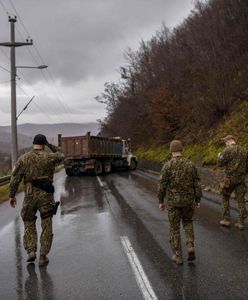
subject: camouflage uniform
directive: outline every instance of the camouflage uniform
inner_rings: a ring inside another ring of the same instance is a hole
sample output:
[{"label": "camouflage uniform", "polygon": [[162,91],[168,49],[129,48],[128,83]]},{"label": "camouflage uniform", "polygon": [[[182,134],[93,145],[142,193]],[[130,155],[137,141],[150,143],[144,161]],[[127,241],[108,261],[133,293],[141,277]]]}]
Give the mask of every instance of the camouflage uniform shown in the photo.
[{"label": "camouflage uniform", "polygon": [[247,159],[248,158],[247,151],[242,147],[238,145],[234,144],[226,147],[223,152],[219,154],[218,159],[218,167],[225,167],[225,177],[223,181],[220,185],[221,192],[222,198],[222,212],[224,220],[230,221],[230,216],[229,199],[232,192],[235,191],[237,201],[239,210],[238,223],[243,224],[244,220],[247,216],[247,213],[245,205],[245,195],[247,189],[245,183],[245,176],[247,172],[247,168],[248,164]]},{"label": "camouflage uniform", "polygon": [[202,195],[201,188],[199,182],[199,177],[196,169],[192,162],[181,156],[177,157],[173,157],[169,162],[165,163],[162,169],[158,189],[158,193],[159,203],[163,203],[166,192],[167,191],[167,198],[168,215],[170,226],[170,241],[173,253],[181,257],[182,255],[180,232],[180,227],[181,219],[185,232],[186,240],[186,244],[192,243],[194,245],[193,217],[194,211],[194,203],[199,203]]},{"label": "camouflage uniform", "polygon": [[54,199],[53,192],[49,193],[39,188],[33,186],[32,181],[37,180],[47,180],[52,183],[56,164],[63,160],[63,155],[56,146],[49,144],[48,147],[55,153],[49,153],[43,150],[35,150],[33,149],[19,158],[13,170],[10,183],[10,190],[9,194],[10,198],[15,197],[20,183],[23,178],[25,185],[25,195],[21,212],[21,215],[24,222],[24,235],[23,239],[24,247],[27,252],[28,253],[37,251],[36,213],[38,209],[41,216],[41,223],[42,231],[40,239],[41,247],[40,251],[41,255],[46,255],[49,253],[51,246],[53,237],[52,226],[52,213],[54,205]]}]

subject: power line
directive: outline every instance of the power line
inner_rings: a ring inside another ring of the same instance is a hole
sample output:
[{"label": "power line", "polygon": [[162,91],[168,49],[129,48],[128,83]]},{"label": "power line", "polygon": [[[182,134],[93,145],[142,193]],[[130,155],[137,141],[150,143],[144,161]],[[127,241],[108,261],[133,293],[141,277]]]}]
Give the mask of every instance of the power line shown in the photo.
[{"label": "power line", "polygon": [[30,97],[30,95],[22,88],[24,87],[21,87],[17,82],[16,84],[21,91],[28,97]]},{"label": "power line", "polygon": [[[53,122],[54,121],[47,112],[45,112],[34,100],[33,103],[37,106],[38,110],[42,112],[49,120]],[[30,96],[25,90],[25,89],[18,84],[17,83],[18,88],[28,97],[30,98]],[[57,114],[55,112],[50,109],[55,115]],[[35,93],[35,90],[32,86],[32,88]]]},{"label": "power line", "polygon": [[[0,68],[9,73],[11,73],[11,71],[10,71],[6,68],[2,66],[0,66]],[[16,74],[17,79],[20,80],[21,78]]]},{"label": "power line", "polygon": [[7,15],[10,16],[10,15],[2,1],[0,0],[0,4]]},{"label": "power line", "polygon": [[0,50],[2,53],[8,60],[8,62],[10,58],[1,47]]},{"label": "power line", "polygon": [[45,115],[46,115],[47,118],[51,121],[52,121],[52,124],[54,120],[46,113],[48,112],[45,112],[35,101],[33,102],[36,107]]},{"label": "power line", "polygon": [[[58,115],[56,111],[54,111],[54,109],[49,105],[47,101],[44,101],[44,98],[40,96],[38,97],[41,98],[46,105],[49,111],[53,113],[58,119],[61,122],[60,116]],[[18,84],[17,83],[18,88],[28,97],[30,98],[30,95],[25,91],[23,87],[22,87]],[[33,87],[32,85],[31,87],[32,89],[35,94],[39,94]],[[26,82],[28,81],[26,80],[25,80]],[[48,115],[47,112],[46,114]]]},{"label": "power line", "polygon": [[10,71],[4,67],[2,66],[0,66],[0,68],[9,73],[11,73],[11,71]]},{"label": "power line", "polygon": [[26,28],[26,27],[23,21],[22,20],[22,19],[16,9],[12,1],[13,0],[9,0],[10,3],[15,12],[23,27],[28,36],[29,39],[30,37],[30,35]]},{"label": "power line", "polygon": [[[69,108],[61,99],[62,99],[61,94],[60,96],[54,79],[53,78],[53,77],[50,71],[48,70],[46,70],[49,75],[50,75],[50,79],[52,83],[52,85],[49,81],[49,78],[47,81],[53,89],[55,94],[56,94],[56,99],[66,113],[69,117],[72,114]],[[70,121],[74,122],[71,120],[70,120]]]},{"label": "power line", "polygon": [[[56,100],[60,105],[60,107],[62,107],[67,116],[70,117],[72,114],[68,105],[61,100],[62,98],[56,86],[55,81],[50,71],[46,69],[48,76],[49,74],[50,79],[46,77],[44,73],[40,70],[44,78],[51,88],[53,88],[54,95],[56,96]],[[21,17],[14,5],[12,1],[13,0],[9,0],[10,4],[12,8],[16,14],[26,34],[30,37],[30,34]],[[33,45],[34,48],[39,58],[43,65],[47,65],[46,64],[36,45]],[[27,48],[27,50],[35,63],[38,65],[40,64],[33,54],[31,50],[32,49]],[[24,39],[24,38],[20,30],[17,27],[17,30],[21,37]],[[74,122],[72,121],[74,120],[70,119],[71,122]],[[6,13],[7,13],[6,7],[5,9]],[[51,79],[52,85],[50,82]]]},{"label": "power line", "polygon": [[[55,81],[50,71],[48,69],[47,72],[50,77],[51,82],[52,80],[53,85],[51,84],[49,80],[41,70],[42,75],[50,87],[51,88],[52,88],[56,97],[56,99],[58,102],[62,107],[66,114],[69,116],[72,114],[69,109],[69,107],[60,99],[62,98],[58,91],[56,87]],[[40,64],[33,54],[30,48],[26,48],[26,49],[35,63],[38,65]],[[38,49],[35,45],[33,45],[43,65],[47,65],[46,64],[40,53]],[[18,28],[17,30],[18,32],[21,37],[21,38],[25,39],[24,38],[20,30]],[[29,34],[27,30],[25,30],[27,34]],[[72,120],[69,121],[73,122]]]}]

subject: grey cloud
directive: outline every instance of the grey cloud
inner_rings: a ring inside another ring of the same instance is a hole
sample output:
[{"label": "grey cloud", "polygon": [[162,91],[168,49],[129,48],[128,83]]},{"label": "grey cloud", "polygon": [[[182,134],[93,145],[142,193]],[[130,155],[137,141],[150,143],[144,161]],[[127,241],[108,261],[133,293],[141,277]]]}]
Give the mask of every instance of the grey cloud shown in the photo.
[{"label": "grey cloud", "polygon": [[[46,62],[55,75],[62,80],[64,84],[73,84],[90,76],[98,77],[102,76],[106,76],[106,81],[108,72],[115,66],[122,63],[123,59],[123,53],[128,46],[132,43],[134,39],[139,40],[143,37],[147,38],[144,31],[151,29],[157,30],[163,21],[169,24],[173,24],[177,21],[179,13],[177,12],[188,10],[191,5],[191,0],[176,0],[172,1],[158,0],[153,1],[149,0],[98,0],[88,1],[48,0],[38,1],[25,0],[15,4],[27,27]],[[20,48],[17,50],[18,56],[18,62],[34,64],[26,49]],[[33,72],[30,80],[37,80],[41,74]],[[23,32],[19,19],[17,26]],[[4,24],[5,35],[9,28]],[[37,56],[34,50],[31,46],[29,50]],[[17,31],[17,37],[20,38]]]},{"label": "grey cloud", "polygon": [[[27,69],[19,70],[20,77],[24,77],[17,83],[27,91],[28,97],[19,90],[17,99],[18,111],[23,107],[32,95],[37,95],[34,102],[22,117],[23,121],[43,122],[42,117],[50,122],[56,122],[72,118],[76,122],[82,122],[82,117],[89,122],[104,116],[104,106],[93,99],[102,92],[106,81],[118,81],[119,76],[117,72],[125,62],[123,54],[127,48],[137,49],[142,38],[147,40],[160,28],[163,22],[170,27],[174,26],[183,20],[193,7],[192,0],[64,0],[28,0],[16,1],[12,0],[32,38],[36,47],[49,67],[48,71],[51,73],[63,97],[58,96],[50,86],[54,85],[47,70],[42,71]],[[10,92],[5,90],[10,87],[10,74],[0,69],[0,123],[5,125],[10,108]],[[34,46],[16,48],[17,65],[24,65],[31,66],[43,64],[36,52]],[[9,32],[10,28],[7,16],[0,5],[0,42],[9,41]],[[27,37],[20,20],[16,24],[16,40],[21,41]],[[0,65],[9,69],[9,60],[0,50]],[[14,13],[9,0],[1,0],[10,13]],[[9,49],[2,49],[9,57]],[[63,101],[62,105],[57,98]],[[31,52],[35,59],[31,57]]]}]

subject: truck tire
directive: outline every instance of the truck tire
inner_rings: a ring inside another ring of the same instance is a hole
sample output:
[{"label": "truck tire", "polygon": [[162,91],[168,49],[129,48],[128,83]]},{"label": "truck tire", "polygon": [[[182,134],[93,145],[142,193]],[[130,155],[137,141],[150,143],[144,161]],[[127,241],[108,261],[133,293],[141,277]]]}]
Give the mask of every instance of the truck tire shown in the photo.
[{"label": "truck tire", "polygon": [[74,174],[73,169],[65,169],[66,174],[69,176],[74,176]]},{"label": "truck tire", "polygon": [[104,161],[103,166],[103,170],[104,174],[107,174],[111,172],[112,168],[111,162],[109,161]]},{"label": "truck tire", "polygon": [[137,167],[137,163],[135,159],[131,159],[131,164],[130,162],[129,170],[135,170]]},{"label": "truck tire", "polygon": [[75,167],[74,166],[73,171],[74,176],[79,176],[80,175],[80,171],[79,167]]},{"label": "truck tire", "polygon": [[95,176],[102,174],[103,170],[103,166],[101,161],[96,160],[95,162],[94,171],[94,175],[97,175]]}]

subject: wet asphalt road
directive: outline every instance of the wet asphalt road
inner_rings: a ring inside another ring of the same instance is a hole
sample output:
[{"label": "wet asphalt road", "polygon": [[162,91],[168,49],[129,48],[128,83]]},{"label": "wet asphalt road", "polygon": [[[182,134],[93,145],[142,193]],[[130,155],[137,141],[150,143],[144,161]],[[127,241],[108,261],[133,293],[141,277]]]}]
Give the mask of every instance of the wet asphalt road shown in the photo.
[{"label": "wet asphalt road", "polygon": [[[203,200],[201,209],[196,212],[195,219],[196,249],[197,259],[195,263],[188,264],[186,259],[183,266],[176,266],[170,261],[171,253],[169,242],[169,230],[167,214],[159,211],[156,196],[157,176],[138,171],[113,173],[106,176],[94,177],[67,177],[63,170],[55,176],[56,193],[54,197],[62,203],[54,220],[54,240],[52,250],[49,256],[50,264],[45,268],[39,268],[37,263],[27,265],[25,253],[22,246],[23,225],[19,215],[23,194],[18,194],[18,209],[12,209],[7,202],[0,206],[0,299],[136,299],[248,299],[248,228],[242,232],[236,231],[233,225],[230,230],[219,227],[220,211],[217,198],[209,194],[205,195],[208,199]],[[236,210],[232,210],[233,222],[237,214]],[[37,221],[38,229],[41,224]]]}]

